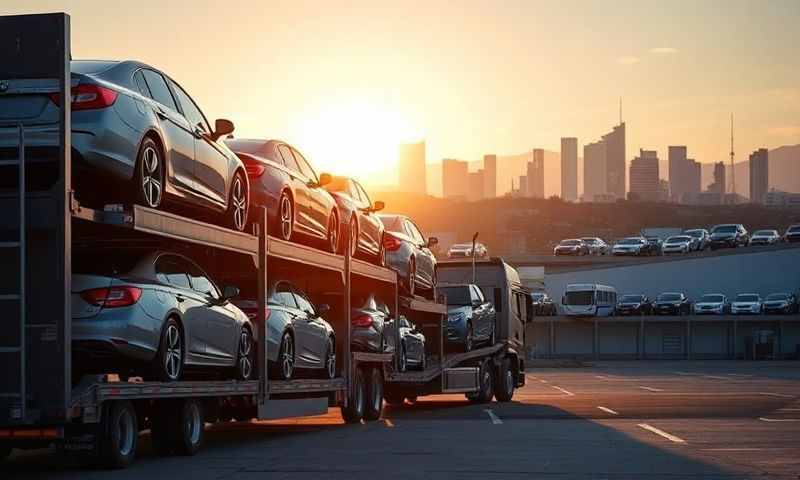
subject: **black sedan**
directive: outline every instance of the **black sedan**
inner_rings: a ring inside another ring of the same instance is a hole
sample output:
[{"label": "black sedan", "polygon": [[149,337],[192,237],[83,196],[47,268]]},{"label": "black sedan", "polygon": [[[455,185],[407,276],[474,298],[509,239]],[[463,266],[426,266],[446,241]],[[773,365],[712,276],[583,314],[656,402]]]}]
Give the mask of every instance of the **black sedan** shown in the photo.
[{"label": "black sedan", "polygon": [[624,295],[619,298],[616,308],[616,313],[621,316],[632,315],[651,315],[653,312],[653,305],[649,298],[645,295],[639,294],[633,295]]},{"label": "black sedan", "polygon": [[742,224],[725,224],[719,225],[712,228],[709,241],[711,250],[721,248],[733,248],[747,246],[749,242],[749,234]]},{"label": "black sedan", "polygon": [[438,243],[438,239],[434,237],[426,239],[411,219],[402,215],[382,214],[378,216],[385,228],[383,239],[386,265],[398,273],[402,287],[406,293],[412,296],[416,294],[418,288],[424,290],[432,300],[437,279],[436,270],[436,259],[430,248]]},{"label": "black sedan", "polygon": [[[350,252],[352,256],[361,256],[381,266],[385,264],[384,251],[382,242],[384,230],[383,224],[375,213],[385,208],[383,202],[377,201],[373,204],[361,184],[351,178],[335,176],[325,187],[335,199],[341,216],[342,227],[348,229],[350,242]],[[345,246],[343,241],[340,250],[344,251]]]},{"label": "black sedan", "polygon": [[340,216],[336,202],[324,186],[331,182],[332,176],[324,173],[318,176],[312,166],[298,150],[284,142],[273,140],[229,139],[226,144],[244,163],[250,182],[250,190],[251,212],[258,215],[261,209],[256,207],[266,207],[270,234],[284,240],[298,241],[301,237],[306,243],[319,244],[328,251],[335,253],[339,251]]},{"label": "black sedan", "polygon": [[691,313],[692,308],[691,303],[684,293],[676,292],[667,292],[659,295],[657,297],[653,303],[653,313],[656,315],[687,315]]},{"label": "black sedan", "polygon": [[446,341],[450,344],[461,347],[465,351],[470,351],[476,345],[480,344],[491,345],[495,343],[496,333],[496,319],[497,315],[494,306],[486,300],[479,286],[472,284],[450,285],[440,288],[440,292],[446,294],[448,315]]}]

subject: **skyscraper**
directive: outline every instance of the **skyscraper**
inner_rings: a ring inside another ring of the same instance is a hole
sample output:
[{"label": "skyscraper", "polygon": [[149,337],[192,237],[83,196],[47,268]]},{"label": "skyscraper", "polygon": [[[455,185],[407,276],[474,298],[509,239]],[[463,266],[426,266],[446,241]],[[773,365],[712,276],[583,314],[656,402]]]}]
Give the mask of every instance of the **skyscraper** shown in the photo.
[{"label": "skyscraper", "polygon": [[713,193],[724,194],[726,193],[726,168],[724,162],[718,162],[714,164],[714,169],[713,174],[714,180],[712,184],[708,186],[708,191]]},{"label": "skyscraper", "polygon": [[653,202],[661,200],[660,195],[659,168],[659,160],[656,151],[647,151],[640,149],[640,155],[632,160],[630,167],[630,193],[629,197],[633,200],[648,201]]},{"label": "skyscraper", "polygon": [[527,166],[527,180],[528,184],[527,193],[529,197],[538,198],[544,198],[544,150],[540,149],[533,149],[533,159]]},{"label": "skyscraper", "polygon": [[417,143],[409,144],[401,144],[399,148],[398,177],[398,187],[399,191],[410,193],[426,194],[426,166],[425,141]]},{"label": "skyscraper", "polygon": [[468,162],[455,159],[443,159],[442,164],[442,194],[444,198],[457,199],[466,199],[469,186],[468,169]]},{"label": "skyscraper", "polygon": [[693,203],[697,194],[701,191],[701,164],[692,159],[687,158],[687,146],[669,146],[669,171],[670,197],[672,201],[676,202]]},{"label": "skyscraper", "polygon": [[606,194],[610,194],[618,199],[624,199],[626,190],[626,152],[625,123],[621,122],[619,125],[615,126],[611,132],[603,136],[602,140],[606,145]]},{"label": "skyscraper", "polygon": [[468,175],[468,184],[467,199],[470,201],[477,201],[483,199],[484,185],[484,170],[482,169],[475,172],[470,172]]},{"label": "skyscraper", "polygon": [[587,202],[594,202],[596,198],[605,197],[607,190],[606,143],[601,141],[584,145],[584,189],[582,201]]},{"label": "skyscraper", "polygon": [[483,163],[484,177],[484,198],[495,198],[497,195],[497,156],[494,154],[484,155]]},{"label": "skyscraper", "polygon": [[561,167],[561,198],[566,201],[576,201],[578,197],[578,155],[577,138],[571,137],[563,137],[561,140],[561,149],[560,153]]},{"label": "skyscraper", "polygon": [[701,164],[693,159],[687,159],[687,190],[684,201],[686,203],[693,203],[695,198],[701,191],[702,179],[702,171]]},{"label": "skyscraper", "polygon": [[764,203],[764,196],[768,190],[768,175],[769,171],[768,156],[768,149],[762,148],[753,152],[749,158],[750,185],[749,189],[750,193],[750,203]]}]

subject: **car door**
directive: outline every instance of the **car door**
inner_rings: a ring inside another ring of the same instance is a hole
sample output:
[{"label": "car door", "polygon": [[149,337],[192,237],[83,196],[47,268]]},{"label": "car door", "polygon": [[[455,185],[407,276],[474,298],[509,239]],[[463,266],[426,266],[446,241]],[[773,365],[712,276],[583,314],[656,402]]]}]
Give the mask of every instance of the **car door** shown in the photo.
[{"label": "car door", "polygon": [[290,147],[285,144],[279,144],[277,148],[278,152],[282,158],[289,172],[289,179],[294,197],[294,204],[295,208],[294,215],[294,225],[296,230],[304,234],[319,237],[319,228],[312,219],[310,213],[311,209],[310,205],[311,201],[307,181],[302,173]]},{"label": "car door", "polygon": [[[192,289],[186,265],[181,258],[174,255],[161,255],[156,259],[155,266],[156,275],[159,281],[169,286],[169,290],[157,293],[158,298],[161,299],[161,294],[170,296],[174,298],[180,312],[184,335],[185,348],[189,357],[204,357],[206,349],[205,343],[206,331],[206,323],[204,311],[204,301]],[[167,302],[166,298],[161,300]]]},{"label": "car door", "polygon": [[216,360],[225,365],[233,364],[238,353],[238,346],[239,334],[237,317],[229,302],[221,303],[221,294],[217,287],[200,267],[192,262],[186,260],[192,288],[204,301],[206,329],[204,341],[206,348],[206,354],[211,360]]},{"label": "car door", "polygon": [[323,238],[327,237],[328,219],[333,201],[331,196],[323,187],[319,186],[319,180],[316,173],[309,163],[300,152],[292,147],[292,152],[302,173],[307,181],[309,186],[307,189],[309,197],[309,215],[313,220],[315,225],[318,229],[319,234]]},{"label": "car door", "polygon": [[412,333],[415,329],[405,316],[400,316],[400,327],[403,334],[404,342],[406,349],[406,357],[415,364],[421,363],[423,354],[421,341],[417,333]]},{"label": "car door", "polygon": [[353,181],[354,186],[359,195],[361,212],[360,217],[360,235],[364,251],[377,255],[380,249],[381,235],[381,228],[382,224],[376,214],[370,211],[372,203],[370,198],[360,183]]},{"label": "car door", "polygon": [[187,93],[176,83],[169,78],[169,85],[172,90],[183,115],[192,129],[195,147],[194,168],[195,189],[205,198],[218,205],[224,205],[228,202],[226,196],[229,174],[230,160],[223,146],[211,139],[212,130],[201,110]]},{"label": "car door", "polygon": [[489,313],[489,305],[486,301],[480,289],[474,285],[470,286],[472,300],[479,306],[473,308],[473,314],[476,331],[481,340],[488,340],[491,336],[493,328],[493,323]]},{"label": "car door", "polygon": [[[294,333],[295,345],[295,353],[298,345],[297,333],[294,328],[300,314],[295,299],[291,285],[287,282],[281,281],[275,284],[269,299],[269,309],[278,311]],[[274,311],[267,320],[267,326],[269,333],[269,354],[270,358],[276,358],[280,348],[280,344],[284,331],[284,327],[281,321],[273,318]],[[295,359],[297,362],[297,354]]]},{"label": "car door", "polygon": [[304,294],[295,287],[292,291],[300,313],[295,323],[295,328],[298,338],[302,338],[302,345],[296,345],[296,352],[303,362],[308,368],[320,368],[323,366],[325,350],[327,343],[325,342],[323,347],[323,340],[320,330],[320,323],[316,316],[314,307]]},{"label": "car door", "polygon": [[414,223],[410,219],[405,219],[405,224],[409,237],[411,237],[415,246],[417,272],[417,276],[425,285],[432,286],[433,270],[433,254],[428,248],[424,237]]},{"label": "car door", "polygon": [[[193,192],[195,191],[194,170],[195,142],[193,129],[181,113],[164,77],[159,73],[150,69],[141,69],[134,75],[141,91],[146,90],[146,94],[154,101],[149,105],[153,110],[158,121],[161,132],[164,136],[164,144],[167,149],[166,170],[166,177],[171,184]],[[138,79],[136,75],[141,75]]]}]

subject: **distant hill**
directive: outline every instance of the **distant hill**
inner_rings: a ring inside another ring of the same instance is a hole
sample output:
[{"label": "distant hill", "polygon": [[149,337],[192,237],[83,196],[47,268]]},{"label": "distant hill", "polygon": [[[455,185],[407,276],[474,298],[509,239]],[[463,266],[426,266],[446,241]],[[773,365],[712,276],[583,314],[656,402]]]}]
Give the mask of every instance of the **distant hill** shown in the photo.
[{"label": "distant hill", "polygon": [[[796,145],[782,146],[769,151],[769,187],[775,189],[790,192],[800,192],[800,144]],[[735,163],[736,192],[749,198],[749,160],[743,160]],[[713,181],[713,164],[702,164],[702,184],[704,188]],[[726,162],[726,175],[730,175],[730,164]]]}]

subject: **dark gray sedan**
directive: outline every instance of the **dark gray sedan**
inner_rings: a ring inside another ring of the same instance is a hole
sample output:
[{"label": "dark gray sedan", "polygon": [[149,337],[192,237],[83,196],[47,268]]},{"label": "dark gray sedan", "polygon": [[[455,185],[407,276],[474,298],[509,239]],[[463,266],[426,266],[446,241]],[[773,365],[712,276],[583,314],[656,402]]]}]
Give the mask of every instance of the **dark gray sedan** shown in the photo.
[{"label": "dark gray sedan", "polygon": [[495,334],[496,312],[494,306],[484,298],[483,292],[477,285],[471,284],[451,285],[439,288],[439,293],[444,293],[447,299],[448,317],[446,342],[462,347],[464,351],[471,351],[475,345],[482,344],[491,345],[495,343]]},{"label": "dark gray sedan", "polygon": [[[400,371],[405,371],[410,368],[424,369],[426,365],[425,342],[425,336],[405,316],[401,315],[397,324],[398,332],[394,331],[396,319],[391,316],[390,310],[386,303],[371,294],[365,298],[357,298],[353,304],[358,306],[352,310],[351,318],[352,334],[351,346],[354,351],[362,351],[375,353],[392,352],[398,351],[398,362]],[[400,341],[400,349],[396,349],[397,337]]]},{"label": "dark gray sedan", "polygon": [[255,356],[253,327],[246,315],[229,300],[239,294],[236,287],[226,287],[221,290],[199,266],[184,256],[167,252],[145,253],[122,253],[116,249],[75,252],[73,257],[72,296],[72,346],[76,370],[86,373],[107,373],[116,371],[123,375],[135,374],[167,381],[180,380],[186,367],[228,369],[239,379],[251,379],[254,374]]},{"label": "dark gray sedan", "polygon": [[[165,201],[215,212],[222,216],[222,223],[241,231],[245,228],[248,208],[248,182],[243,164],[220,140],[234,130],[232,122],[219,118],[212,126],[189,94],[176,82],[164,73],[146,64],[134,61],[72,61],[72,136],[73,183],[78,200],[86,204],[95,205],[133,201],[152,208],[160,208]],[[28,134],[29,147],[25,161],[32,168],[53,168],[45,164],[56,158],[59,141],[57,125],[61,100],[58,93],[32,88],[28,80],[11,80],[0,99],[0,126],[37,125],[37,132]],[[17,143],[16,130],[0,128],[0,147],[15,147]],[[5,170],[0,170],[0,189],[16,177]],[[0,161],[16,154],[16,148],[0,148]]]},{"label": "dark gray sedan", "polygon": [[378,216],[385,228],[383,239],[385,261],[386,265],[397,272],[403,289],[411,296],[415,295],[418,288],[424,290],[432,300],[433,299],[436,282],[436,267],[437,261],[430,248],[438,243],[438,239],[434,237],[426,239],[412,220],[404,215],[382,214]]}]

